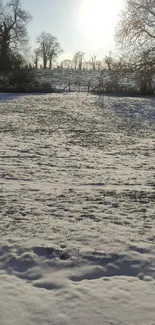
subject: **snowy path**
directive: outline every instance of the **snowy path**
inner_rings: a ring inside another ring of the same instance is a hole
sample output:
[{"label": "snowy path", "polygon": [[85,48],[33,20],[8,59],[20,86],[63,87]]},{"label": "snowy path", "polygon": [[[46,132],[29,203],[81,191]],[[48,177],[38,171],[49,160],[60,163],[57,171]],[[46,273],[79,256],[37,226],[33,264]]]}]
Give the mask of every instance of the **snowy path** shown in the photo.
[{"label": "snowy path", "polygon": [[0,249],[0,325],[36,325],[40,324],[75,325],[113,324],[132,325],[155,324],[155,195],[155,99],[144,98],[95,97],[77,93],[68,95],[8,96],[0,95],[0,221],[1,244]]}]

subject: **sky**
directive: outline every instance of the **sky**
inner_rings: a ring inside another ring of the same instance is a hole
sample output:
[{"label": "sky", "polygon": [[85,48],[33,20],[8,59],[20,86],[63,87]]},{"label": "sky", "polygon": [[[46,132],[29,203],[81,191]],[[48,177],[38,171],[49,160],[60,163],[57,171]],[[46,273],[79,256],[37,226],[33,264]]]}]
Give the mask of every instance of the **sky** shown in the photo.
[{"label": "sky", "polygon": [[115,44],[114,41],[114,33],[120,11],[124,7],[125,0],[21,0],[22,7],[30,12],[33,18],[29,26],[28,31],[32,48],[36,48],[36,37],[43,31],[48,32],[57,37],[60,44],[63,50],[63,54],[61,54],[61,58],[69,58],[73,56],[75,52],[82,51],[89,55],[96,55],[100,60],[105,54],[114,49]]}]

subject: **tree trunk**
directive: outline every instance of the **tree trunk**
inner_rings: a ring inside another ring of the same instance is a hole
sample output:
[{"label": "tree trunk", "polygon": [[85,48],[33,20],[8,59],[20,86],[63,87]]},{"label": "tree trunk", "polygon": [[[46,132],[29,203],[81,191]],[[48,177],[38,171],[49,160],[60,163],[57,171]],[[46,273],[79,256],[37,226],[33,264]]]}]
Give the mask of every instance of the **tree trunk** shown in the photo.
[{"label": "tree trunk", "polygon": [[1,34],[0,37],[1,35],[0,45],[1,45],[0,62],[0,68],[3,70],[8,70],[10,67],[9,50],[9,41],[10,37],[7,31],[4,30]]},{"label": "tree trunk", "polygon": [[7,44],[4,45],[3,43],[3,48],[1,49],[0,62],[0,68],[3,70],[8,70],[10,67],[10,62],[8,52],[8,48]]},{"label": "tree trunk", "polygon": [[43,68],[46,69],[47,65],[47,59],[45,55],[44,54],[43,63]]},{"label": "tree trunk", "polygon": [[79,70],[82,70],[82,61],[80,61],[79,64]]},{"label": "tree trunk", "polygon": [[52,58],[50,58],[49,61],[49,68],[52,69]]}]

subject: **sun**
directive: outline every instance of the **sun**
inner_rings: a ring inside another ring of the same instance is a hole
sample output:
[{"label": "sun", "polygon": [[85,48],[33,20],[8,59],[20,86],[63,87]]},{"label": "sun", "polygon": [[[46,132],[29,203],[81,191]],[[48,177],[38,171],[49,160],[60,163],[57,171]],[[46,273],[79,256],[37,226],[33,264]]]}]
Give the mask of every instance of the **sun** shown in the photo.
[{"label": "sun", "polygon": [[79,17],[79,21],[80,29],[84,37],[90,42],[94,44],[94,48],[106,46],[112,41],[115,29],[117,22],[119,12],[121,8],[121,0],[81,0],[80,6]]}]

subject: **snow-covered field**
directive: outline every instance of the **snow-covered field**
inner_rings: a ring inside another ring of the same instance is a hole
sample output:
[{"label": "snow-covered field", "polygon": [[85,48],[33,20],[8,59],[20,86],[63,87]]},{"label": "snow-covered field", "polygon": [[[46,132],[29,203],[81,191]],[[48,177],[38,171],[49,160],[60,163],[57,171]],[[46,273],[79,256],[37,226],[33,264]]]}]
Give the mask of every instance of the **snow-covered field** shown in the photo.
[{"label": "snow-covered field", "polygon": [[38,80],[43,82],[47,82],[54,86],[54,87],[62,89],[67,86],[67,85],[70,80],[71,84],[71,91],[73,91],[82,90],[87,91],[88,88],[88,84],[91,80],[91,86],[96,86],[99,82],[99,78],[101,78],[102,72],[102,71],[85,70],[79,71],[81,70],[75,70],[69,69],[61,70],[57,69],[53,70],[45,69],[36,69],[38,70],[34,70],[35,74],[35,76]]},{"label": "snow-covered field", "polygon": [[147,98],[98,97],[77,93],[69,94],[33,95],[0,95],[0,236],[0,325],[134,325],[155,325],[155,150],[155,99]]}]

